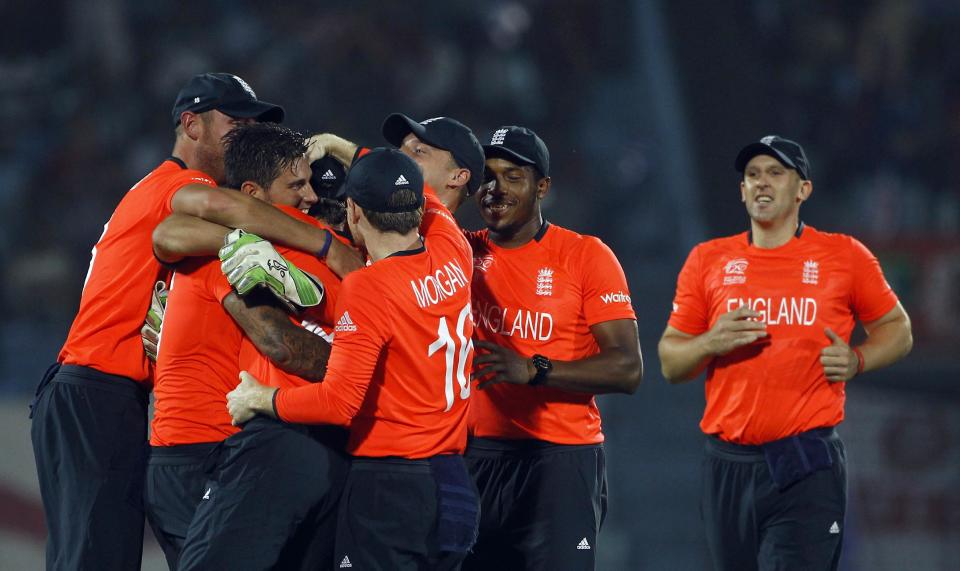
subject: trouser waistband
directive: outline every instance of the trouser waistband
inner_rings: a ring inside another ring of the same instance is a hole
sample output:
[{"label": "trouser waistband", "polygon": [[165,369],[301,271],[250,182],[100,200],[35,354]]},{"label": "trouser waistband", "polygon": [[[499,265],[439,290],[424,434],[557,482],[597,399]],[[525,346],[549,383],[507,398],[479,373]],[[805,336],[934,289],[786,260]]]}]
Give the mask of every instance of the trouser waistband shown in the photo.
[{"label": "trouser waistband", "polygon": [[[713,435],[708,435],[704,445],[707,453],[726,460],[740,462],[766,462],[762,445],[743,445],[724,441]],[[792,438],[798,436],[810,436],[820,438],[826,441],[831,441],[839,438],[835,427],[824,427],[813,429],[788,437]]]},{"label": "trouser waistband", "polygon": [[140,400],[146,400],[149,396],[149,390],[146,386],[127,377],[109,374],[83,365],[61,365],[58,372],[53,378],[51,382],[55,382],[80,386],[85,386],[131,397]]}]

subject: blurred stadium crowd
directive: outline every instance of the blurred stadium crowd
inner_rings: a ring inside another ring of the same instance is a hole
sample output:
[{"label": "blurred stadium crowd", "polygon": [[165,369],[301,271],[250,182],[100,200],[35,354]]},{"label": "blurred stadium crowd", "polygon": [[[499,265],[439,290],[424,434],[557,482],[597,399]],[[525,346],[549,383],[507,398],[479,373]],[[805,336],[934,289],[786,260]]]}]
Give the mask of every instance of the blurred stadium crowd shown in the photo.
[{"label": "blurred stadium crowd", "polygon": [[[733,155],[744,143],[773,132],[800,141],[811,157],[815,194],[801,216],[813,227],[856,235],[873,249],[914,321],[915,353],[880,382],[910,381],[954,394],[960,338],[960,128],[960,3],[951,0],[743,1],[564,0],[255,2],[248,0],[214,0],[198,3],[50,0],[43,3],[6,2],[0,10],[6,26],[0,46],[0,214],[4,230],[0,235],[0,393],[26,395],[59,349],[75,312],[92,245],[122,194],[171,150],[174,132],[169,113],[177,90],[191,74],[224,70],[247,78],[262,98],[284,105],[290,126],[307,132],[330,131],[369,145],[380,145],[379,120],[395,110],[417,118],[451,114],[472,127],[482,139],[500,124],[529,124],[545,139],[554,158],[554,198],[546,207],[547,217],[567,227],[603,238],[621,258],[631,287],[647,361],[647,383],[634,400],[604,407],[613,447],[634,437],[622,426],[659,407],[642,404],[661,383],[654,345],[666,321],[677,271],[693,242],[746,230],[747,219],[737,195]],[[620,531],[632,525],[633,509],[613,510],[608,535],[614,558],[636,548]],[[673,393],[690,406],[681,421],[695,443],[702,385]],[[613,453],[610,484],[621,500],[638,509],[654,495],[617,488],[617,464],[634,465]],[[664,167],[679,158],[681,174],[690,178],[694,199],[678,207],[677,173]],[[663,85],[676,85],[673,101],[654,96]],[[679,107],[680,124],[655,127]],[[691,474],[670,473],[686,494]],[[677,519],[657,520],[664,531],[679,528]],[[657,34],[642,25],[656,15]],[[651,509],[667,518],[675,506]],[[668,131],[684,132],[687,138],[671,139]],[[656,476],[644,472],[640,485]],[[479,226],[468,214],[465,226]]]}]

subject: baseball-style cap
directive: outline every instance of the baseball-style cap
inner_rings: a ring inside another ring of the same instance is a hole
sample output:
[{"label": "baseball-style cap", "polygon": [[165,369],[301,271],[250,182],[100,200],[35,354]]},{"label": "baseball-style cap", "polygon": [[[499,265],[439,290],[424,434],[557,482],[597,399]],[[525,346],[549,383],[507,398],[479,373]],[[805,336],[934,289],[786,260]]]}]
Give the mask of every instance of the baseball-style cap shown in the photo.
[{"label": "baseball-style cap", "polygon": [[467,185],[468,195],[476,192],[482,182],[484,169],[484,154],[479,142],[471,129],[458,121],[447,117],[430,118],[418,123],[409,117],[399,113],[393,113],[384,120],[381,131],[384,137],[392,146],[400,147],[408,134],[413,133],[417,138],[431,146],[450,152],[458,166],[467,169],[472,173]]},{"label": "baseball-style cap", "polygon": [[744,147],[737,155],[734,166],[738,172],[743,173],[746,166],[753,157],[760,155],[768,155],[780,161],[784,166],[796,170],[802,180],[810,180],[810,166],[803,148],[796,142],[774,135],[764,136],[759,142],[752,143]]},{"label": "baseball-style cap", "polygon": [[[358,205],[366,210],[378,212],[410,212],[422,207],[424,203],[423,188],[423,177],[420,169],[415,161],[398,150],[379,147],[355,160],[348,172],[341,188],[340,195],[353,199]],[[413,190],[418,201],[413,205],[389,206],[389,200],[395,192],[403,189]]]},{"label": "baseball-style cap", "polygon": [[227,115],[237,118],[255,118],[259,121],[281,123],[284,118],[284,110],[280,106],[259,100],[251,87],[242,79],[235,75],[224,73],[206,73],[193,76],[179,92],[172,112],[174,125],[179,125],[181,114],[185,111],[199,113],[215,109]]},{"label": "baseball-style cap", "polygon": [[321,198],[336,199],[345,177],[346,171],[345,167],[336,159],[329,155],[327,155],[311,163],[311,174],[310,183],[317,196]]},{"label": "baseball-style cap", "polygon": [[536,167],[544,177],[549,176],[549,152],[545,144],[536,133],[526,127],[512,126],[505,126],[496,130],[491,137],[490,144],[482,146],[487,158],[500,157],[521,165],[527,165]]}]

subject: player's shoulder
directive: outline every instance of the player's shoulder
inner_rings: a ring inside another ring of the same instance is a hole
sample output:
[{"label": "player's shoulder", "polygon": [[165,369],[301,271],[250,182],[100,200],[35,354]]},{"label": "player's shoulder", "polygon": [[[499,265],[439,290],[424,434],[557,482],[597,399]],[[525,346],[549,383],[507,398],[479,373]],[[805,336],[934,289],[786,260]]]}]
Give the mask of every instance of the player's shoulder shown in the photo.
[{"label": "player's shoulder", "polygon": [[181,161],[172,158],[168,158],[155,168],[144,180],[167,181],[175,181],[183,184],[196,183],[211,186],[216,186],[215,181],[207,174],[199,170],[189,168]]},{"label": "player's shoulder", "polygon": [[803,237],[820,248],[835,252],[838,251],[845,251],[851,254],[870,253],[869,249],[859,240],[851,235],[842,233],[821,231],[810,226],[805,226]]},{"label": "player's shoulder", "polygon": [[542,246],[552,251],[558,252],[565,257],[592,257],[598,255],[614,255],[611,248],[599,237],[580,233],[570,229],[550,223],[545,229],[540,240]]},{"label": "player's shoulder", "polygon": [[710,257],[718,255],[731,254],[737,254],[747,251],[749,244],[749,239],[748,232],[743,232],[733,235],[715,238],[701,242],[694,246],[691,251],[691,255],[697,254],[697,255]]}]

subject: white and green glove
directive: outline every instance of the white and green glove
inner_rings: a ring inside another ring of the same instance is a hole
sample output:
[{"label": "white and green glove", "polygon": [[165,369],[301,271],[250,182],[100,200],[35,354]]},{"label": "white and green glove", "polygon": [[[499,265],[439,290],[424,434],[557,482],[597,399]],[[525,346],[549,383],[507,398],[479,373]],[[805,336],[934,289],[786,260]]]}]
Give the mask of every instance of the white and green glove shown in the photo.
[{"label": "white and green glove", "polygon": [[275,250],[271,243],[255,235],[236,229],[226,236],[224,247],[219,251],[222,271],[239,295],[245,295],[256,287],[265,287],[293,311],[318,305],[323,297],[323,285],[318,279],[301,270],[287,260]]},{"label": "white and green glove", "polygon": [[141,337],[145,352],[148,358],[156,363],[160,333],[162,326],[168,294],[167,284],[163,281],[157,281],[154,287],[151,296],[151,303],[147,313],[144,325],[141,330]]}]

